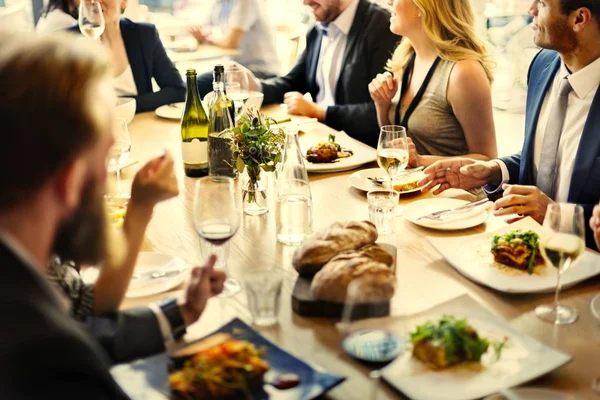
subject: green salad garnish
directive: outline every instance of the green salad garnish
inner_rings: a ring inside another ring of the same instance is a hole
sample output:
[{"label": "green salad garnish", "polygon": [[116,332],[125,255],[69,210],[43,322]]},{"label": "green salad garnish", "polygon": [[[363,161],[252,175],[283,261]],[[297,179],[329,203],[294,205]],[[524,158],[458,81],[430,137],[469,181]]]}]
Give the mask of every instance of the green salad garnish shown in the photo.
[{"label": "green salad garnish", "polygon": [[504,246],[509,245],[507,246],[515,247],[522,244],[529,248],[530,254],[527,264],[527,272],[531,275],[535,266],[535,261],[539,245],[539,236],[536,232],[529,230],[523,232],[519,229],[510,232],[504,235],[494,235],[492,242],[492,250],[497,251],[500,242]]}]

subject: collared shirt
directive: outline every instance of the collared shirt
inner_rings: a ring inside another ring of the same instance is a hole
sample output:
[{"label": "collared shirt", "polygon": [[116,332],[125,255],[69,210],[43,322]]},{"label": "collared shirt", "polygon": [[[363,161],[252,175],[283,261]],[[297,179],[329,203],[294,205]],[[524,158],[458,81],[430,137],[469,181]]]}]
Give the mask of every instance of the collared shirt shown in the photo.
[{"label": "collared shirt", "polygon": [[337,18],[326,26],[317,22],[317,29],[322,31],[326,30],[328,34],[322,34],[320,52],[317,67],[316,82],[319,87],[319,91],[316,97],[316,103],[324,107],[335,105],[335,96],[338,78],[340,74],[348,36],[354,20],[359,2],[358,0],[353,0]]},{"label": "collared shirt", "polygon": [[[585,123],[587,119],[593,99],[600,84],[600,58],[578,71],[570,74],[563,62],[547,93],[540,111],[534,142],[533,157],[534,166],[533,171],[534,179],[537,179],[537,172],[540,162],[543,141],[552,107],[558,93],[560,82],[563,78],[567,78],[573,89],[568,96],[568,104],[564,123],[557,154],[557,163],[558,167],[556,180],[554,201],[567,203],[574,164]],[[500,165],[502,172],[502,185],[510,180],[509,172],[505,164],[499,160],[494,160]],[[501,185],[496,191],[500,189]]]}]

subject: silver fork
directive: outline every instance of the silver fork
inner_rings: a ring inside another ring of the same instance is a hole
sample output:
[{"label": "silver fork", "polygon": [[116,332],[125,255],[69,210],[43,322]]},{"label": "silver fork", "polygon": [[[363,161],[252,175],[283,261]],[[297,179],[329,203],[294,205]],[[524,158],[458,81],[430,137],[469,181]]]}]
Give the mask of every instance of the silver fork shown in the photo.
[{"label": "silver fork", "polygon": [[452,209],[448,209],[442,210],[429,214],[417,218],[417,221],[424,219],[429,219],[439,221],[443,221],[448,218],[449,214],[456,211],[464,211],[483,204],[487,203],[489,200],[486,198],[480,200],[466,204],[462,206]]}]

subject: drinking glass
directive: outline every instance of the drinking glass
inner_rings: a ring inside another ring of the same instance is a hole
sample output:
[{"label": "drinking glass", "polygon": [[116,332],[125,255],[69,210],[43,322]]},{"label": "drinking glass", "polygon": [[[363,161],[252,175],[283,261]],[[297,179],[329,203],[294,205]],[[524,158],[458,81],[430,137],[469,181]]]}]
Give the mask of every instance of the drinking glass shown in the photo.
[{"label": "drinking glass", "polygon": [[396,191],[375,190],[367,192],[367,195],[369,211],[369,220],[376,226],[377,230],[380,234],[391,234],[393,231],[393,221],[396,207],[399,201],[399,193]]},{"label": "drinking glass", "polygon": [[543,236],[540,242],[540,248],[542,255],[548,264],[557,269],[557,283],[554,304],[538,306],[535,311],[537,316],[544,321],[559,325],[570,324],[576,321],[578,314],[574,308],[559,304],[559,295],[561,288],[561,275],[574,265],[581,257],[585,249],[585,226],[583,209],[580,205],[557,203],[548,206],[543,224],[547,231]]},{"label": "drinking glass", "polygon": [[404,127],[396,125],[390,125],[381,127],[377,150],[377,162],[380,167],[386,171],[390,180],[390,191],[394,191],[394,179],[398,177],[407,166],[409,157],[408,144],[406,130]]},{"label": "drinking glass", "polygon": [[238,117],[245,103],[248,99],[250,94],[249,89],[249,78],[246,70],[238,65],[228,65],[225,69],[225,82],[226,86],[232,84],[239,84],[239,90],[231,93],[226,88],[228,96],[234,103],[236,114],[236,118]]},{"label": "drinking glass", "polygon": [[[211,245],[203,248],[211,252],[203,256],[217,255],[217,263],[215,267],[227,272],[227,265],[228,249],[226,245],[230,238],[237,232],[240,222],[240,206],[233,178],[222,176],[203,177],[196,182],[193,205],[193,222],[195,230],[202,240]],[[228,276],[225,282],[224,290],[221,294],[222,297],[232,296],[241,290],[241,286],[238,281]]]},{"label": "drinking glass", "polygon": [[228,97],[233,101],[235,110],[235,117],[236,121],[240,117],[240,113],[244,103],[243,101],[237,101],[233,99],[240,99],[241,88],[240,84],[236,82],[229,82],[225,84],[225,90]]},{"label": "drinking glass", "polygon": [[258,326],[268,326],[276,324],[280,308],[280,301],[282,285],[282,278],[281,274],[273,270],[261,270],[248,273],[244,279],[249,309],[252,314],[254,324]]},{"label": "drinking glass", "polygon": [[110,150],[109,157],[109,166],[115,170],[116,174],[117,193],[110,198],[129,199],[130,195],[122,192],[121,183],[121,170],[124,164],[129,158],[131,150],[131,140],[127,125],[127,121],[124,119],[117,119],[113,131],[114,142]]},{"label": "drinking glass", "polygon": [[100,3],[93,0],[81,0],[79,7],[79,12],[78,23],[80,30],[84,36],[96,40],[100,38],[105,29],[105,22]]}]

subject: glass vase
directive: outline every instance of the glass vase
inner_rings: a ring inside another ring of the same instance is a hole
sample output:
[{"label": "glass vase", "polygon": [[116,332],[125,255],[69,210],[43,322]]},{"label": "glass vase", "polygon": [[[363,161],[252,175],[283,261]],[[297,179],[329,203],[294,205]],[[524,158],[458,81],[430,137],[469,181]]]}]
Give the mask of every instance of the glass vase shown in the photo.
[{"label": "glass vase", "polygon": [[268,212],[267,192],[268,186],[267,178],[266,174],[262,174],[260,169],[254,169],[246,167],[241,177],[242,197],[243,210],[246,215],[261,215]]}]

